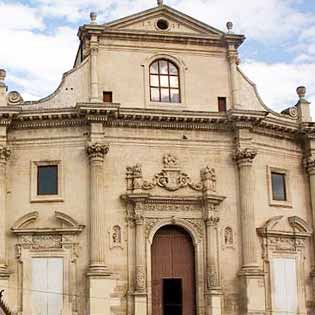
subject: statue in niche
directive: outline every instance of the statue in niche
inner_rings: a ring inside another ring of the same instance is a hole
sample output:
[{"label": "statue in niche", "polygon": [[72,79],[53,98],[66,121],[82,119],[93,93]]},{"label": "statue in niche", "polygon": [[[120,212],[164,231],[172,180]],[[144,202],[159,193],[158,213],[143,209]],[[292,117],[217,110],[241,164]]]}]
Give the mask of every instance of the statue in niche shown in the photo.
[{"label": "statue in niche", "polygon": [[119,225],[115,225],[113,228],[112,239],[113,245],[120,244],[121,244],[121,227]]},{"label": "statue in niche", "polygon": [[226,227],[224,231],[224,242],[225,246],[232,246],[233,244],[233,232],[231,227]]}]

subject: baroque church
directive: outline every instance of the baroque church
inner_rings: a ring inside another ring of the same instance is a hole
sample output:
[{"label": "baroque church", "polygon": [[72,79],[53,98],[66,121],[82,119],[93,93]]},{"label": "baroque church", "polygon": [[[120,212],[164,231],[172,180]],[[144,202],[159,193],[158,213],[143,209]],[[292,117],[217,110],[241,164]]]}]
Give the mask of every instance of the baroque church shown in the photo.
[{"label": "baroque church", "polygon": [[80,42],[73,69],[67,72],[55,92],[39,101],[24,101],[19,92],[8,89],[5,82],[6,71],[0,70],[0,286],[3,291],[4,314],[39,315],[270,315],[315,314],[315,247],[313,238],[315,201],[315,125],[311,120],[305,87],[297,87],[297,102],[279,114],[267,107],[259,96],[255,86],[239,68],[238,49],[246,37],[234,33],[232,23],[228,22],[226,31],[216,29],[158,1],[157,7],[104,24],[98,22],[96,14],[91,12],[89,23],[80,27],[78,34]]}]

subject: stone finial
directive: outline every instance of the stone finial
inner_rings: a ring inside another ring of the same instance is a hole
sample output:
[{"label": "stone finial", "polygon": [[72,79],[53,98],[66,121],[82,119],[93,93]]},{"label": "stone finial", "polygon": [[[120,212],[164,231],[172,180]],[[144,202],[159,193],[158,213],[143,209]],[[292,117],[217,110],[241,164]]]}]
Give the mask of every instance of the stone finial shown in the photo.
[{"label": "stone finial", "polygon": [[233,25],[234,24],[230,21],[229,20],[226,24],[227,30],[228,28],[228,33],[232,33]]},{"label": "stone finial", "polygon": [[163,4],[163,0],[157,0],[157,4],[158,6],[162,6]]},{"label": "stone finial", "polygon": [[0,84],[4,82],[6,75],[6,71],[4,69],[0,69]]},{"label": "stone finial", "polygon": [[298,86],[300,87],[297,87],[296,91],[300,99],[301,100],[305,98],[306,91],[306,87],[302,86]]},{"label": "stone finial", "polygon": [[90,24],[97,24],[96,20],[97,18],[97,13],[95,12],[90,12]]}]

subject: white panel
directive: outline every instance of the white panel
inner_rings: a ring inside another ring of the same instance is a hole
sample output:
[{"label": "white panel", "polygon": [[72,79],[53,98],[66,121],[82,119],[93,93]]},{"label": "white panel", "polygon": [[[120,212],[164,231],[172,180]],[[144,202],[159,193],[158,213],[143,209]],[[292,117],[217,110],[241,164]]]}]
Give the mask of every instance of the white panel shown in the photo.
[{"label": "white panel", "polygon": [[47,310],[48,300],[46,291],[47,287],[47,258],[33,258],[32,261],[32,315],[48,315]]},{"label": "white panel", "polygon": [[288,258],[273,258],[272,261],[272,289],[273,311],[278,313],[280,315],[292,315],[297,314],[298,303],[297,300],[297,287],[296,264],[296,260]]},{"label": "white panel", "polygon": [[48,315],[57,315],[62,314],[63,302],[63,258],[49,258],[48,261],[48,292],[52,292],[48,296]]},{"label": "white panel", "polygon": [[58,315],[62,314],[63,302],[63,258],[33,258],[32,261],[32,315]]}]

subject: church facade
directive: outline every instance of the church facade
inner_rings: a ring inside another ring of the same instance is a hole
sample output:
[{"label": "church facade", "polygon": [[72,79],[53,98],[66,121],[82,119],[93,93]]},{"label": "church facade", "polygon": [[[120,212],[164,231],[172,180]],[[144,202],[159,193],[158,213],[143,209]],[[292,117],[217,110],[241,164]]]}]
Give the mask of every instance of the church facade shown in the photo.
[{"label": "church facade", "polygon": [[233,33],[230,21],[226,33],[203,23],[158,1],[157,7],[105,24],[98,24],[96,14],[91,13],[91,22],[79,28],[80,44],[73,69],[64,74],[61,84],[53,94],[38,101],[25,101],[17,91],[9,91],[5,83],[6,71],[0,70],[0,285],[4,292],[5,304],[18,315],[174,315],[311,314],[315,313],[315,247],[313,239],[315,200],[315,125],[312,121],[304,86],[297,89],[297,104],[280,113],[270,110],[260,98],[254,85],[239,69],[238,48],[246,38]]}]

